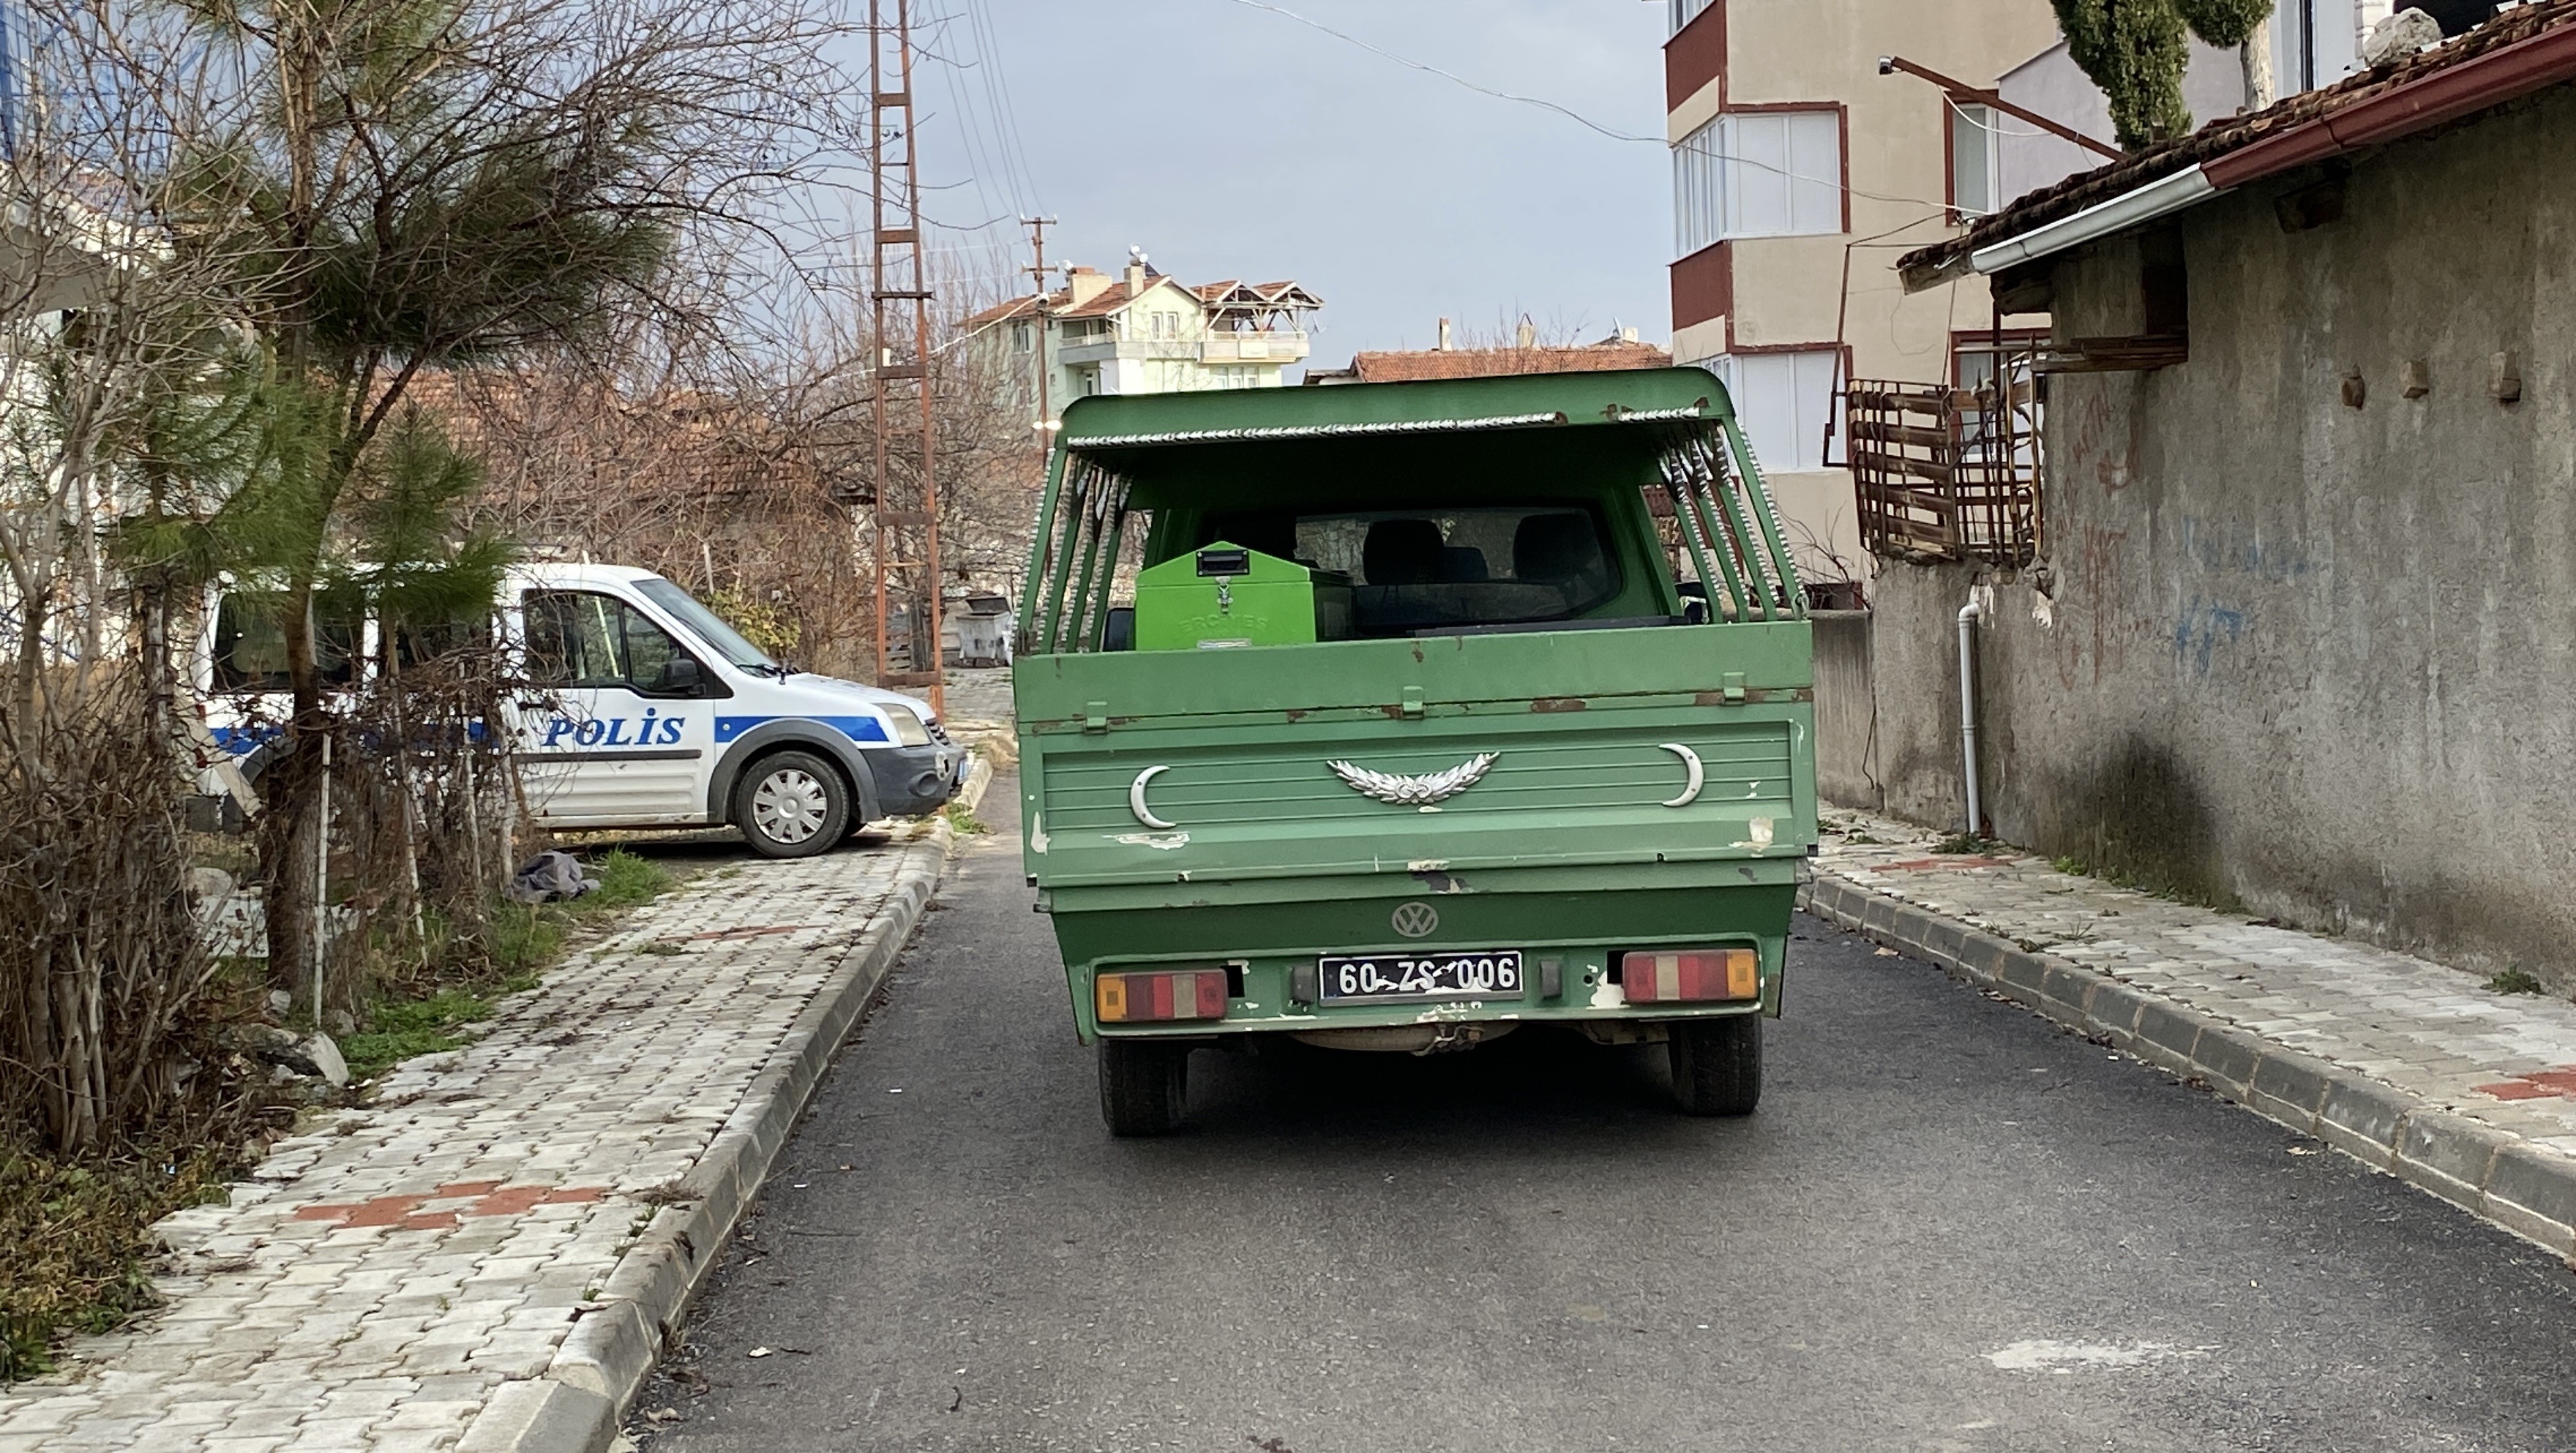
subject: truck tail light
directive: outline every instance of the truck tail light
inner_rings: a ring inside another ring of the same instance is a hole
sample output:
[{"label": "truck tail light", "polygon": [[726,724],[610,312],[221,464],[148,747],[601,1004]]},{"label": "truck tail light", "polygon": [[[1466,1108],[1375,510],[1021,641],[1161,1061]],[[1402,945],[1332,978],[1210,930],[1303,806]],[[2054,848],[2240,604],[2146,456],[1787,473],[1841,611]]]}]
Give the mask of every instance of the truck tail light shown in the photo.
[{"label": "truck tail light", "polygon": [[1630,952],[1623,955],[1621,980],[1625,997],[1630,1004],[1745,1000],[1759,998],[1759,956],[1748,948],[1666,952]]},{"label": "truck tail light", "polygon": [[1099,1022],[1110,1023],[1218,1019],[1224,1017],[1228,999],[1228,976],[1222,968],[1173,971],[1104,973],[1095,978],[1095,1005]]}]

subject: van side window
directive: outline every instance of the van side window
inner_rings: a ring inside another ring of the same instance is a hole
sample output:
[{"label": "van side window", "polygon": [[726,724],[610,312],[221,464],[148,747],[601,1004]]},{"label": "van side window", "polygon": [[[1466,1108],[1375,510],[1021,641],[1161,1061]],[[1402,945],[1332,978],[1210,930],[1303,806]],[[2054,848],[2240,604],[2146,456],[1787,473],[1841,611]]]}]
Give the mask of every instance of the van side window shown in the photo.
[{"label": "van side window", "polygon": [[[248,592],[228,592],[219,600],[213,646],[214,688],[227,692],[280,692],[291,690],[285,636],[275,614],[276,597]],[[327,685],[346,685],[354,679],[359,630],[355,620],[333,619],[318,609],[314,645],[320,681]]]},{"label": "van side window", "polygon": [[432,663],[449,656],[481,649],[491,642],[491,626],[488,619],[470,619],[401,626],[393,629],[397,665],[406,670]]},{"label": "van side window", "polygon": [[[644,694],[694,694],[703,677],[694,658],[665,631],[627,603],[594,591],[528,592],[523,598],[529,676],[534,685],[563,688],[623,687]],[[686,688],[674,683],[679,675],[687,678]]]}]

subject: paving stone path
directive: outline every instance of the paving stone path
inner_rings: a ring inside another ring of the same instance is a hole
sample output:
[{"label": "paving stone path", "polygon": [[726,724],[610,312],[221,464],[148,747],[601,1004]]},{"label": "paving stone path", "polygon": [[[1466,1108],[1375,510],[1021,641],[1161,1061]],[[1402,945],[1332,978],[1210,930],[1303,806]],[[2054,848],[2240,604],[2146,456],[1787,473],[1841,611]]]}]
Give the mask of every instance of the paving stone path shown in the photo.
[{"label": "paving stone path", "polygon": [[1827,809],[1819,871],[2081,965],[2227,1021],[2250,1033],[2373,1078],[2429,1103],[2565,1155],[2576,1156],[2576,1004],[2550,995],[2493,993],[2479,975],[2365,944],[2254,923],[2061,872],[2037,857],[1947,857],[1931,850],[1940,835],[1908,824],[1840,809]]},{"label": "paving stone path", "polygon": [[384,1079],[372,1103],[277,1144],[226,1204],[178,1212],[158,1228],[174,1252],[165,1309],[132,1331],[78,1341],[63,1374],[0,1390],[0,1453],[178,1450],[408,1453],[452,1447],[500,1383],[540,1376],[656,1208],[655,1193],[694,1166],[812,997],[861,938],[908,861],[944,851],[937,833],[786,862],[750,860],[691,880],[549,975],[544,988],[506,1001],[488,1034],[461,1051],[409,1061]]}]

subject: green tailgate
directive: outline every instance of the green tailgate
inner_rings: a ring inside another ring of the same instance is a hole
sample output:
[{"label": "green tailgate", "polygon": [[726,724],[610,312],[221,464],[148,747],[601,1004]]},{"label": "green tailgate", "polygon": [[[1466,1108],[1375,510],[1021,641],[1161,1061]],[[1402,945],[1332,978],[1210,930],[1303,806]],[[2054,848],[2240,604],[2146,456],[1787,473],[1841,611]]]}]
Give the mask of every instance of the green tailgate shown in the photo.
[{"label": "green tailgate", "polygon": [[[1809,838],[1797,825],[1812,812],[1808,626],[1801,620],[1720,632],[1667,628],[1334,643],[1173,657],[1137,652],[1032,658],[1014,670],[1024,738],[1023,788],[1031,870],[1048,889],[1406,871],[1432,859],[1452,870],[1798,856]],[[1328,768],[1336,760],[1376,773],[1424,774],[1450,770],[1487,753],[1495,760],[1476,785],[1430,810],[1370,800]],[[1143,795],[1152,815],[1177,825],[1159,832],[1136,817],[1130,795],[1138,774],[1158,766]],[[1688,786],[1688,759],[1668,742],[1699,758],[1703,783],[1689,806],[1664,807]]]}]

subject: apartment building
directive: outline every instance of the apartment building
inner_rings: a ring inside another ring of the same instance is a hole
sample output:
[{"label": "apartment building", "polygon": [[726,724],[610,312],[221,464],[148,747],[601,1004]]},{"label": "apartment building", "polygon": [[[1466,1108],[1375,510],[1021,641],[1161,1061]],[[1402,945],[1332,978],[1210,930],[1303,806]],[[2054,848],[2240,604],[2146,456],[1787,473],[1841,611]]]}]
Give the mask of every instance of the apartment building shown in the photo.
[{"label": "apartment building", "polygon": [[1888,264],[1899,252],[1953,235],[1960,212],[1951,168],[1951,109],[1941,88],[1910,75],[1881,75],[1878,59],[1892,54],[1985,86],[2058,36],[2048,0],[1670,0],[1671,37],[1665,47],[1667,130],[1674,165],[1675,233],[1670,271],[1674,358],[1710,368],[1728,383],[1808,575],[1849,578],[1865,561],[1838,439],[1836,393],[1843,379],[1943,373],[1961,334],[1992,323],[1982,288],[1905,296]]},{"label": "apartment building", "polygon": [[[1900,253],[1940,241],[2023,193],[2114,160],[2106,101],[2068,57],[2048,0],[1670,0],[1665,60],[1667,131],[1674,167],[1673,355],[1725,378],[1811,577],[1866,574],[1835,397],[1855,377],[1973,386],[1994,374],[1998,329],[2007,348],[2044,333],[2046,317],[1999,318],[1980,279],[1906,295],[1890,265]],[[2392,0],[2281,0],[2266,39],[2275,95],[2326,85],[2360,68],[2364,37],[2392,9]],[[2200,122],[2234,114],[2248,103],[2249,69],[2238,54],[2196,45],[2185,92]],[[2488,16],[2493,0],[2435,0],[2422,4],[2452,34]],[[2090,141],[2073,141],[2009,114],[2015,106]]]}]

